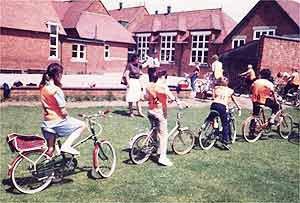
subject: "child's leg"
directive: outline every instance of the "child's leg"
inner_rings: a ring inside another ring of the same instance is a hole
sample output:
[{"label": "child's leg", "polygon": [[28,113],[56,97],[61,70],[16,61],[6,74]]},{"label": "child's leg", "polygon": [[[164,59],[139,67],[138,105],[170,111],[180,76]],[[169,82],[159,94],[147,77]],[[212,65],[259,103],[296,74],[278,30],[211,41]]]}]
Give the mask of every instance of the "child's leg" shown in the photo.
[{"label": "child's leg", "polygon": [[133,103],[132,102],[128,102],[129,115],[132,116],[133,116]]},{"label": "child's leg", "polygon": [[44,131],[43,133],[45,138],[47,142],[47,148],[48,148],[46,152],[46,154],[50,157],[52,157],[54,150],[54,148],[56,140],[56,135],[52,133],[46,132]]},{"label": "child's leg", "polygon": [[137,110],[139,115],[143,117],[145,117],[143,113],[142,114],[142,109],[140,103],[141,102],[136,102]]}]

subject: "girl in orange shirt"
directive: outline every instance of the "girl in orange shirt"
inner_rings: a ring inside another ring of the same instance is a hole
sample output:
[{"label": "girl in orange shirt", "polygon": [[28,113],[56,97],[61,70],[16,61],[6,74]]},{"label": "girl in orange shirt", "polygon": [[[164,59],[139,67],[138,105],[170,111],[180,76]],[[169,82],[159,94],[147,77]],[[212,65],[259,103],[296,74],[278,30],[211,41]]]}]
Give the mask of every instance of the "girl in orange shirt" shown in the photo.
[{"label": "girl in orange shirt", "polygon": [[47,141],[48,149],[46,153],[50,158],[53,154],[56,136],[60,137],[69,136],[62,146],[60,151],[76,155],[80,152],[72,147],[72,144],[76,138],[78,138],[82,132],[85,128],[85,123],[77,119],[68,116],[68,113],[65,108],[66,103],[65,101],[63,92],[61,88],[62,86],[61,81],[63,70],[62,66],[56,63],[53,63],[48,66],[47,70],[44,74],[42,79],[40,83],[40,91],[41,101],[44,111],[44,118],[41,127],[43,134]]}]

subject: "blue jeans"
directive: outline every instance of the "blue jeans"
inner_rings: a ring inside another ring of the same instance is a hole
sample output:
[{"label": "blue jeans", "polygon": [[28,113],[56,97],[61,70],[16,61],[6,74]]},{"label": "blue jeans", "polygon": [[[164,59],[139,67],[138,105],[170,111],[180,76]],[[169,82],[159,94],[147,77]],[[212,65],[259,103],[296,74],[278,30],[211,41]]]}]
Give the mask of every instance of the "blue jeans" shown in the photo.
[{"label": "blue jeans", "polygon": [[[222,133],[223,135],[223,142],[228,143],[229,143],[229,137],[231,132],[230,131],[230,127],[229,114],[228,114],[226,106],[222,104],[218,103],[212,103],[210,109],[218,112],[220,116],[221,121],[223,129]],[[212,121],[215,117],[216,116],[212,113],[210,113],[208,117],[207,116],[206,121]]]}]

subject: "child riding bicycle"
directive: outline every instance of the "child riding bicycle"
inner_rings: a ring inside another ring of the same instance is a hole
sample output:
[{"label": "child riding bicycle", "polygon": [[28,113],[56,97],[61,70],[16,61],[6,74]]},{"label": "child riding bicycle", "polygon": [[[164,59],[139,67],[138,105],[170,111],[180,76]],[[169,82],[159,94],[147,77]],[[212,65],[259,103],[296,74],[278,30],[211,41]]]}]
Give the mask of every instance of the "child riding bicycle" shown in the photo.
[{"label": "child riding bicycle", "polygon": [[62,146],[61,151],[75,155],[79,155],[79,151],[78,151],[72,147],[73,142],[77,139],[85,128],[86,127],[84,122],[68,116],[68,113],[65,108],[66,103],[63,92],[61,88],[62,87],[61,80],[63,71],[63,67],[57,63],[53,63],[48,66],[47,70],[44,74],[39,86],[40,90],[41,101],[44,111],[44,119],[41,126],[42,131],[44,136],[47,141],[48,150],[47,150],[46,154],[51,158],[53,154],[56,136],[61,137],[69,136]]},{"label": "child riding bicycle", "polygon": [[167,119],[167,109],[168,97],[172,101],[176,101],[176,99],[169,89],[167,85],[167,72],[163,70],[157,72],[155,80],[148,85],[146,89],[146,93],[145,97],[148,101],[148,117],[150,122],[153,128],[153,124],[157,127],[160,144],[158,151],[160,155],[158,162],[163,165],[167,166],[171,166],[174,164],[166,157],[167,151],[168,138]]},{"label": "child riding bicycle", "polygon": [[[230,88],[228,86],[228,80],[225,78],[221,78],[216,81],[216,85],[214,89],[213,98],[213,102],[210,107],[210,110],[213,110],[218,112],[220,116],[221,121],[223,130],[222,132],[223,138],[222,137],[223,147],[228,150],[230,150],[229,145],[230,127],[228,109],[229,100],[230,98],[240,111],[240,108],[238,104],[235,100],[233,95],[234,91]],[[215,115],[211,113],[210,113],[206,119],[204,123],[208,121],[212,121],[214,119]],[[203,129],[206,126],[202,126]]]}]

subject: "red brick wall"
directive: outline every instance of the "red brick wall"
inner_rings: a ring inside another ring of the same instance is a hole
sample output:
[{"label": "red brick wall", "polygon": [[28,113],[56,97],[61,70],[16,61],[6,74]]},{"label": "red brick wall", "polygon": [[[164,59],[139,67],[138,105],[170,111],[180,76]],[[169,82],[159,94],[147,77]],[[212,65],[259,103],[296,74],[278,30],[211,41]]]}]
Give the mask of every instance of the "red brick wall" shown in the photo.
[{"label": "red brick wall", "polygon": [[[12,29],[1,28],[0,43],[1,56],[0,65],[0,69],[21,70],[34,69],[43,70],[50,63],[55,61],[48,60],[49,54],[49,34],[45,33],[31,32]],[[61,53],[59,53],[59,58],[61,57]]]},{"label": "red brick wall", "polygon": [[[246,40],[246,44],[247,43],[253,40],[253,27],[258,26],[277,26],[276,33],[276,35],[280,36],[288,34],[298,34],[299,31],[295,25],[292,21],[282,9],[278,6],[276,2],[270,1],[262,1],[261,6],[260,5],[251,17],[244,21],[242,26],[238,28],[234,35],[243,35],[247,36]],[[230,39],[225,42],[224,43],[222,49],[224,51],[231,49],[232,49],[232,39]]]},{"label": "red brick wall", "polygon": [[274,38],[272,37],[263,37],[262,40],[262,45],[261,60],[259,64],[260,69],[261,68],[270,68],[272,71],[273,75],[276,75],[279,71],[283,71],[290,72],[292,67],[298,68],[299,71],[300,69],[300,42],[298,41],[294,41]]},{"label": "red brick wall", "polygon": [[122,72],[125,68],[127,62],[128,44],[112,43],[108,43],[110,46],[110,60],[104,60],[104,45],[92,43],[86,43],[86,52],[87,62],[75,62],[72,59],[72,44],[79,44],[76,42],[63,42],[63,62],[62,62],[66,74],[88,74],[110,72]]}]

